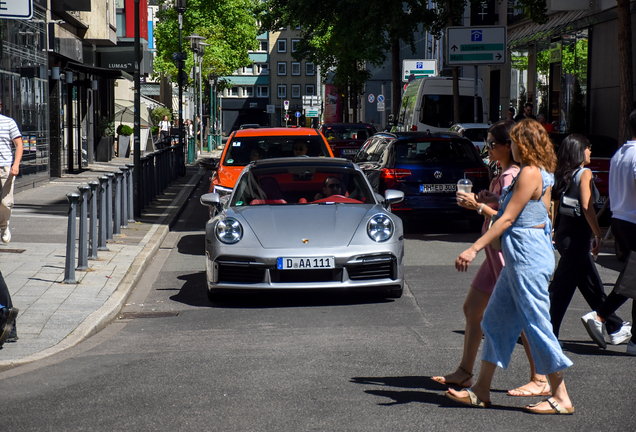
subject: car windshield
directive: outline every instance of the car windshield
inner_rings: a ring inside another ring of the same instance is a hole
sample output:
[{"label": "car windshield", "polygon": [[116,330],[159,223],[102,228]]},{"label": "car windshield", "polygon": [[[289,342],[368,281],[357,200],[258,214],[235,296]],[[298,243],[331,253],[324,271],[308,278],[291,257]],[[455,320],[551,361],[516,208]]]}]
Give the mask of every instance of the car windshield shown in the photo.
[{"label": "car windshield", "polygon": [[319,135],[312,136],[269,136],[247,137],[235,137],[227,144],[229,147],[225,154],[224,165],[229,166],[245,166],[253,161],[270,158],[300,156],[329,156],[325,151],[325,143]]},{"label": "car windshield", "polygon": [[371,127],[367,127],[360,125],[353,125],[351,126],[327,126],[323,131],[323,133],[328,140],[343,140],[350,139],[365,140],[373,135],[373,131]]},{"label": "car windshield", "polygon": [[255,166],[241,177],[236,187],[230,206],[237,206],[311,204],[311,203],[324,204],[342,203],[355,204],[374,203],[373,195],[363,174],[349,167],[318,167],[310,165],[298,165],[286,167],[261,167]]},{"label": "car windshield", "polygon": [[437,164],[441,162],[451,162],[455,163],[474,162],[479,160],[478,154],[471,144],[464,141],[446,140],[426,140],[408,141],[407,140],[396,143],[396,164]]},{"label": "car windshield", "polygon": [[[453,117],[453,95],[433,95],[429,94],[423,96],[422,104],[422,108],[420,112],[420,122],[434,127],[447,128],[451,125]],[[459,122],[464,123],[473,122],[475,117],[474,114],[474,96],[460,96],[460,115]],[[483,118],[483,107],[481,98],[477,97],[477,119]]]}]

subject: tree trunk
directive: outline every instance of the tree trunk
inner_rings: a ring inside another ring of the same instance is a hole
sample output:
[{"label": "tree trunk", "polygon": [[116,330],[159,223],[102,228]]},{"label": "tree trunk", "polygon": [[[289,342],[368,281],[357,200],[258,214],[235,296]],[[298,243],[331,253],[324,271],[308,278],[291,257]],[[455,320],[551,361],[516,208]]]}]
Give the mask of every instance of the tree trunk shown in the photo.
[{"label": "tree trunk", "polygon": [[391,54],[392,66],[392,81],[391,104],[391,112],[396,120],[397,121],[400,112],[401,100],[401,90],[402,86],[401,73],[400,50],[399,37],[392,40]]},{"label": "tree trunk", "polygon": [[620,99],[619,114],[619,126],[618,137],[620,145],[633,138],[629,123],[629,115],[633,108],[633,72],[632,49],[632,34],[631,25],[630,0],[617,0],[618,24],[618,42],[619,64]]},{"label": "tree trunk", "polygon": [[343,122],[348,124],[349,120],[349,86],[345,85],[341,93],[343,95],[342,100],[342,108]]}]

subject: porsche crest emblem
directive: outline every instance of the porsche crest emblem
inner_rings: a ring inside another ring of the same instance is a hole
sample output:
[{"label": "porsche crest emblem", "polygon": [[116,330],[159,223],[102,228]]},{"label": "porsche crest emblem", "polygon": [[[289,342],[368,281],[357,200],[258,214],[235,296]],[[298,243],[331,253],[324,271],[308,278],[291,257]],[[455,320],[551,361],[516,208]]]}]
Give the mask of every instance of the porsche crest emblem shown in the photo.
[{"label": "porsche crest emblem", "polygon": [[307,244],[309,240],[310,239],[302,239],[302,242],[305,244]]}]

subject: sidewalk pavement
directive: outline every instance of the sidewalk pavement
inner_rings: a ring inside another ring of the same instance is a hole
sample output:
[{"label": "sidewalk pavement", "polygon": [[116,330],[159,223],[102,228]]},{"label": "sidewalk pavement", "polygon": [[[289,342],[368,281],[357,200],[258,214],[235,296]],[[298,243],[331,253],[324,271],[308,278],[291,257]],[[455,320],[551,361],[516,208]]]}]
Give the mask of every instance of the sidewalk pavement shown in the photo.
[{"label": "sidewalk pavement", "polygon": [[220,151],[200,154],[196,164],[187,167],[186,175],[174,181],[157,200],[145,209],[141,216],[121,230],[121,234],[107,244],[108,251],[98,251],[98,260],[88,260],[89,271],[75,271],[76,284],[63,284],[64,277],[69,204],[65,194],[78,191],[77,187],[132,162],[129,158],[115,158],[111,162],[90,164],[82,173],[67,174],[31,189],[22,190],[15,195],[15,204],[10,222],[12,241],[8,244],[0,243],[0,268],[10,291],[14,307],[19,309],[16,326],[19,339],[16,343],[5,343],[0,352],[0,371],[5,370],[49,356],[75,345],[102,329],[115,318],[150,263],[166,235],[195,190],[198,183],[204,178],[206,171],[198,166],[202,159],[220,156]]}]

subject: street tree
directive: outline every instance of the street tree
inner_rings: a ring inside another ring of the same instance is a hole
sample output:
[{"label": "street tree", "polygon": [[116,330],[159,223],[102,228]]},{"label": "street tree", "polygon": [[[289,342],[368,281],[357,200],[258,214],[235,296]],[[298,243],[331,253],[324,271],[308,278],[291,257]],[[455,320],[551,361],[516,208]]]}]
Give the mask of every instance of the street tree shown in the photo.
[{"label": "street tree", "polygon": [[[258,0],[188,0],[187,8],[184,14],[182,31],[183,39],[182,51],[186,52],[188,56],[185,65],[185,70],[190,70],[194,65],[193,54],[189,46],[189,40],[184,38],[195,32],[204,38],[206,45],[202,63],[203,77],[210,73],[216,76],[230,76],[236,69],[252,64],[247,51],[257,49],[258,24],[255,12]],[[157,14],[159,20],[154,31],[156,42],[156,54],[154,62],[154,76],[163,75],[170,77],[176,83],[178,68],[172,54],[179,51],[178,26],[178,15],[170,0],[165,0],[166,8],[160,8]],[[219,81],[219,88],[230,85],[230,83]]]}]

